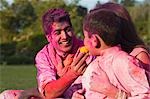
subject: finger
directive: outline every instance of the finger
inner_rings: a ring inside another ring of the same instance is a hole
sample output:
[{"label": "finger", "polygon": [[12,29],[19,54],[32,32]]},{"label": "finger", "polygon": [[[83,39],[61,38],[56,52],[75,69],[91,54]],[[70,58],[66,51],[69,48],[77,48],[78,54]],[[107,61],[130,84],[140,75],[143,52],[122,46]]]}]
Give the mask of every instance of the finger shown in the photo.
[{"label": "finger", "polygon": [[77,57],[79,55],[80,51],[80,49],[78,49],[74,57]]},{"label": "finger", "polygon": [[[77,92],[75,92],[72,97],[72,99],[82,99],[82,95],[81,95]],[[83,99],[84,99],[84,98],[83,97]]]},{"label": "finger", "polygon": [[87,64],[86,63],[82,65],[78,70],[79,73],[82,74],[84,73],[87,67]]},{"label": "finger", "polygon": [[74,66],[77,65],[78,62],[84,57],[85,53],[79,53],[78,56],[73,59],[73,63],[70,65]]},{"label": "finger", "polygon": [[94,71],[92,72],[92,76],[100,76],[100,72],[98,73]]},{"label": "finger", "polygon": [[87,67],[85,67],[81,73],[82,74],[85,72]]},{"label": "finger", "polygon": [[75,69],[78,69],[83,65],[87,58],[89,54],[85,54],[81,60],[80,58],[80,60],[75,67],[77,68]]},{"label": "finger", "polygon": [[84,69],[83,68],[87,67],[86,64],[83,64],[79,69],[75,69],[74,67],[74,73],[77,75],[82,75],[83,73],[82,72]]},{"label": "finger", "polygon": [[76,96],[74,96],[78,99],[84,99],[84,95],[81,94],[77,92]]},{"label": "finger", "polygon": [[85,93],[85,89],[83,88],[84,89],[79,89],[77,92],[80,94],[84,94]]},{"label": "finger", "polygon": [[84,99],[84,96],[82,95],[78,95],[78,98],[80,99]]}]

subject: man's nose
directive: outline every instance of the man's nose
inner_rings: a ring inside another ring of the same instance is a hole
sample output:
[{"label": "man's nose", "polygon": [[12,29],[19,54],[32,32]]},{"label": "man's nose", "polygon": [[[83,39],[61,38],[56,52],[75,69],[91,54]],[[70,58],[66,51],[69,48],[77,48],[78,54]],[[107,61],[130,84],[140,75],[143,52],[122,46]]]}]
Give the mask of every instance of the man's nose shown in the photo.
[{"label": "man's nose", "polygon": [[67,32],[66,33],[63,29],[62,33],[61,33],[63,38],[66,39],[67,39],[68,35]]}]

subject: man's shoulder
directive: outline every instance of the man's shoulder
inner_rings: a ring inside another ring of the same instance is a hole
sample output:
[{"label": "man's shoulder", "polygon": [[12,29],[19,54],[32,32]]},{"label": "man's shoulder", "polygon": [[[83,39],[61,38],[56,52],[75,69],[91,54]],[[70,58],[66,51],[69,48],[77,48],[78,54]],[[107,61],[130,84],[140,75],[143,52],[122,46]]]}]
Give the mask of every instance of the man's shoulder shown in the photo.
[{"label": "man's shoulder", "polygon": [[48,52],[48,48],[50,45],[51,44],[47,44],[37,53],[36,57],[39,56],[41,56],[43,54],[47,54]]}]

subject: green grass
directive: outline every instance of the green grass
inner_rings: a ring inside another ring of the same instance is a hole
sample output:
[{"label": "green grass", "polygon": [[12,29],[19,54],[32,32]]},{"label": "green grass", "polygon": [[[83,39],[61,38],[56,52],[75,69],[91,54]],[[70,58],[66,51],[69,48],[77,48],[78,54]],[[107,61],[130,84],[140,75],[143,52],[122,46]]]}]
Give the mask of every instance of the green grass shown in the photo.
[{"label": "green grass", "polygon": [[25,89],[32,88],[37,86],[36,77],[36,70],[35,66],[31,65],[30,66],[26,65],[28,66],[24,65],[18,66],[12,65],[14,66],[0,66],[0,92],[1,92],[7,89]]}]

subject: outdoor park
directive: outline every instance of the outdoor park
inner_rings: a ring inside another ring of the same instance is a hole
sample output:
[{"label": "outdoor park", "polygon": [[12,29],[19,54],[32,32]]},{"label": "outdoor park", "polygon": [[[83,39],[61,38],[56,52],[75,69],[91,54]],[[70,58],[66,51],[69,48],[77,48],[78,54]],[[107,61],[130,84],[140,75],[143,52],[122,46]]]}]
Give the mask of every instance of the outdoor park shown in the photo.
[{"label": "outdoor park", "polygon": [[[25,89],[32,88],[36,86],[37,86],[36,77],[36,72],[35,61],[34,59],[37,53],[47,42],[43,34],[41,19],[42,16],[45,11],[50,8],[63,8],[69,12],[74,29],[75,33],[79,38],[83,38],[82,29],[82,22],[84,17],[87,13],[90,10],[82,5],[78,5],[81,0],[71,0],[68,4],[68,0],[14,0],[11,4],[7,1],[5,0],[1,0],[0,3],[0,58],[0,92],[1,92],[8,89]],[[150,4],[149,0],[144,0],[141,2],[139,2],[135,0],[109,0],[111,1],[119,3],[125,6],[128,10],[131,16],[137,31],[138,35],[142,38],[146,45],[150,48],[150,17],[149,13],[150,9]],[[96,3],[101,3],[100,1]]]}]

